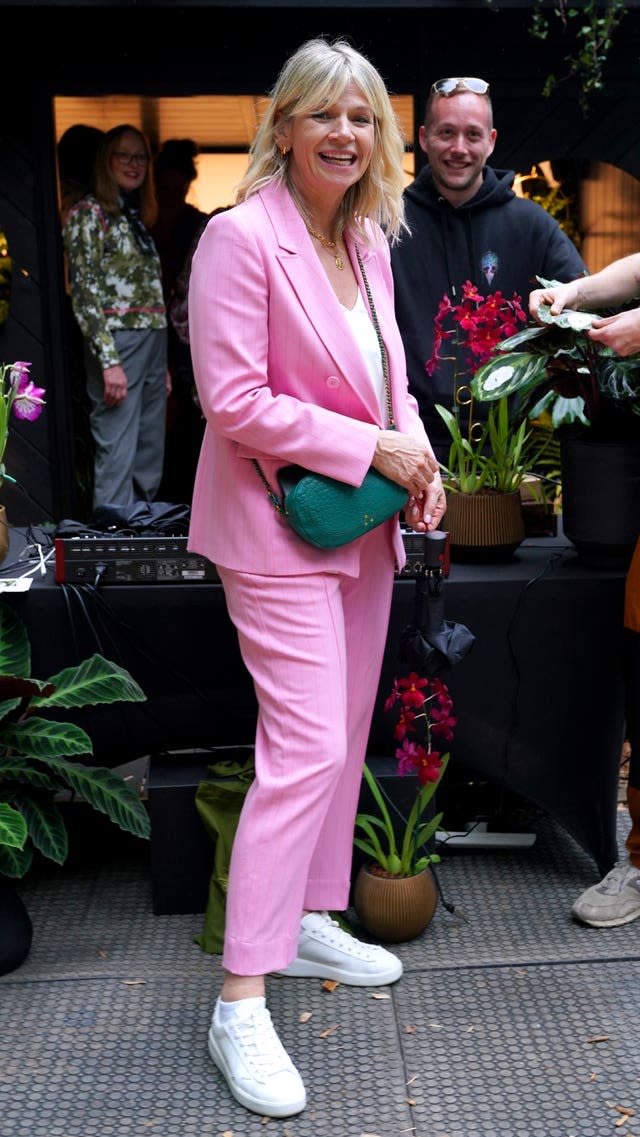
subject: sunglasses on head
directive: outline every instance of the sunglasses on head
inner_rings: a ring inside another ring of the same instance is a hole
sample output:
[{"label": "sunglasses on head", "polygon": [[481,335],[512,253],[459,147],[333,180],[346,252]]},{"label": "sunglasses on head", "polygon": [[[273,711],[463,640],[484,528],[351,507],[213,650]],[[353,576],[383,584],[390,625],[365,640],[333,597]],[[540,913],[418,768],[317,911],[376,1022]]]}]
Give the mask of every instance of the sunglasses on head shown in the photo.
[{"label": "sunglasses on head", "polygon": [[461,87],[473,93],[482,95],[487,93],[489,89],[489,83],[480,78],[474,77],[451,77],[438,80],[433,85],[432,89],[436,94],[447,97]]}]

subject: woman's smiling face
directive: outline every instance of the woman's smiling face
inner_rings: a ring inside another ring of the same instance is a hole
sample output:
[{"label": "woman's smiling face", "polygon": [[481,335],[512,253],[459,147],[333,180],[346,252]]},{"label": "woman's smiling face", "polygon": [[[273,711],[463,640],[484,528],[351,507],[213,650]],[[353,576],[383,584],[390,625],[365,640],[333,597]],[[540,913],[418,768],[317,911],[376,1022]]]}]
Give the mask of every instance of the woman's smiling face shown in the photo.
[{"label": "woman's smiling face", "polygon": [[375,143],[375,114],[363,93],[352,81],[346,87],[338,100],[326,108],[302,114],[291,119],[278,133],[278,144],[292,148],[289,158],[289,173],[292,183],[303,197],[313,199],[324,193],[332,197],[341,196],[362,177],[370,163]]}]

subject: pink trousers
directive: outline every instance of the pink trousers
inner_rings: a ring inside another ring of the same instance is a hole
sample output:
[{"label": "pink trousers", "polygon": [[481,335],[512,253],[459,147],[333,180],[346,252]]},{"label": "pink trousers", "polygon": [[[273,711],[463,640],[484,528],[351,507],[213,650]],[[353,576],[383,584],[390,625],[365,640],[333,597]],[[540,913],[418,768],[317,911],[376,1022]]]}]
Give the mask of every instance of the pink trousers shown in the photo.
[{"label": "pink trousers", "polygon": [[255,747],[255,779],[247,795],[233,845],[227,896],[223,967],[239,975],[261,975],[288,965],[296,955],[302,910],[344,910],[348,905],[354,829],[362,772],[386,642],[393,584],[392,553],[385,525],[362,538],[361,573],[357,579],[329,573],[266,578],[219,568],[230,616],[237,630],[243,660],[253,679],[259,707]]}]

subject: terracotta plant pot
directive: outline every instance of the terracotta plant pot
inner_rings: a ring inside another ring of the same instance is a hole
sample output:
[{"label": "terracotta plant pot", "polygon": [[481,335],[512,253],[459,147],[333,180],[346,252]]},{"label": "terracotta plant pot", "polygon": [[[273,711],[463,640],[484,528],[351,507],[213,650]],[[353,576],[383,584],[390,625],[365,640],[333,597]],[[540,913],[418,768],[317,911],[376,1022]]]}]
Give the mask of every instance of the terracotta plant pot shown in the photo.
[{"label": "terracotta plant pot", "polygon": [[525,532],[520,492],[516,490],[511,493],[488,491],[471,494],[457,493],[447,493],[447,509],[441,524],[442,529],[449,532],[452,558],[462,561],[482,562],[487,563],[509,559],[523,541]]},{"label": "terracotta plant pot", "polygon": [[435,912],[438,896],[433,875],[429,867],[411,877],[396,877],[385,875],[374,865],[363,865],[356,879],[354,891],[354,908],[361,922],[368,932],[380,940],[388,942],[404,942],[415,938],[428,926]]}]

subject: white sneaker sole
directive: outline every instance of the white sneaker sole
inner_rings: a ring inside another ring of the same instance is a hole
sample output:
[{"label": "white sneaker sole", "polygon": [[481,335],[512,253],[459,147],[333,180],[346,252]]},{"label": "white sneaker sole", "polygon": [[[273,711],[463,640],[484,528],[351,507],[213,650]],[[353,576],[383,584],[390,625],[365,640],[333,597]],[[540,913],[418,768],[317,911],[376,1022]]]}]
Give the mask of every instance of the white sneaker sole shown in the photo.
[{"label": "white sneaker sole", "polygon": [[288,1103],[274,1103],[249,1094],[241,1088],[235,1085],[232,1075],[223,1053],[219,1047],[211,1030],[208,1036],[208,1047],[209,1053],[214,1063],[223,1075],[230,1091],[235,1099],[246,1108],[261,1115],[278,1118],[292,1116],[303,1111],[306,1106],[306,1095],[305,1091],[300,1098]]},{"label": "white sneaker sole", "polygon": [[372,972],[355,972],[345,967],[336,966],[299,958],[297,958],[289,965],[275,974],[291,977],[304,977],[334,980],[349,985],[367,987],[382,986],[396,982],[403,975],[403,969],[401,961],[397,960],[384,971]]},{"label": "white sneaker sole", "polygon": [[625,915],[612,918],[598,918],[597,916],[589,917],[582,915],[577,911],[572,909],[572,916],[578,921],[591,927],[600,928],[616,927],[624,925],[631,922],[640,917],[640,909],[633,910]]}]

